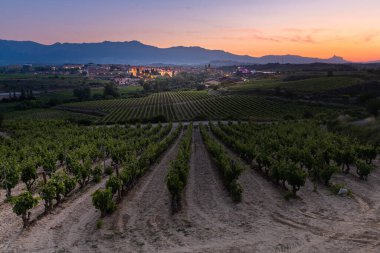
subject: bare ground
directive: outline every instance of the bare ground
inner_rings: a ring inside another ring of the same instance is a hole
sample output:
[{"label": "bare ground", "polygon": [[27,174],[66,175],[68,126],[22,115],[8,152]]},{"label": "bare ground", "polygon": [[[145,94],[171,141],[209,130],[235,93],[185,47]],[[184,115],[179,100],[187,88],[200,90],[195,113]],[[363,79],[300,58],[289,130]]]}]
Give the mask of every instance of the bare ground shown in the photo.
[{"label": "bare ground", "polygon": [[[93,187],[78,197],[66,202],[52,214],[43,218],[27,230],[23,231],[19,228],[20,224],[8,227],[8,231],[22,231],[13,233],[11,237],[1,237],[8,246],[6,252],[78,252],[364,252],[380,252],[380,172],[377,168],[370,176],[367,183],[352,175],[344,175],[338,174],[333,178],[333,182],[344,182],[354,193],[353,198],[336,196],[323,186],[319,186],[318,191],[314,193],[310,182],[299,192],[299,199],[288,201],[283,198],[284,191],[247,167],[239,179],[244,189],[242,202],[238,204],[234,203],[225,189],[218,171],[207,152],[200,135],[199,130],[195,129],[193,137],[191,164],[191,168],[184,197],[183,209],[180,213],[172,214],[169,194],[166,188],[165,179],[169,162],[176,157],[179,140],[165,153],[161,159],[122,200],[116,213],[104,219],[102,229],[96,229],[96,222],[100,215],[92,206],[90,195],[97,187],[103,187],[102,183]],[[21,218],[8,216],[18,221]],[[0,216],[3,212],[0,205]]]}]

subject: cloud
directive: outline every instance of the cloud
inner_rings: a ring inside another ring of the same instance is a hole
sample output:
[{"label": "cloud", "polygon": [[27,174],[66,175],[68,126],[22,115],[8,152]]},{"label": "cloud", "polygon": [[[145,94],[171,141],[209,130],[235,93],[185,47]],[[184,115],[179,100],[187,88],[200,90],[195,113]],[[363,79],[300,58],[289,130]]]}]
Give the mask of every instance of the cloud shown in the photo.
[{"label": "cloud", "polygon": [[226,29],[220,28],[213,32],[216,34],[224,34],[219,38],[227,40],[244,41],[250,40],[263,41],[278,43],[286,43],[284,42],[307,44],[318,44],[342,41],[355,41],[358,43],[368,43],[380,37],[380,30],[363,31],[358,33],[354,33],[348,30],[317,28],[305,29],[288,27],[276,30],[267,31],[255,28],[240,28]]},{"label": "cloud", "polygon": [[251,40],[270,41],[278,43],[284,42],[307,43],[315,43],[317,42],[313,35],[317,32],[317,29],[313,30],[313,32],[306,32],[300,29],[284,29],[277,32],[275,36],[273,33],[267,32],[259,29],[253,28],[242,28],[240,29],[224,29],[217,31],[223,34],[228,34],[228,36],[223,36],[223,39],[236,40]]},{"label": "cloud", "polygon": [[364,42],[368,42],[367,43],[372,41],[378,37],[380,37],[380,30],[373,30],[375,31],[370,31],[365,33],[363,37]]}]

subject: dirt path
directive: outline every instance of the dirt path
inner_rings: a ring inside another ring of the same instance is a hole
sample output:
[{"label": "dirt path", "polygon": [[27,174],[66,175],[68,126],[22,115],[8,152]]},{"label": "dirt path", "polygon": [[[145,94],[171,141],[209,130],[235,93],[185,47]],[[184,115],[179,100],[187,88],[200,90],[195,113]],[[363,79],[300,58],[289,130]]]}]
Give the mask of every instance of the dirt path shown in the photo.
[{"label": "dirt path", "polygon": [[150,172],[140,181],[122,202],[118,211],[104,222],[111,224],[107,227],[119,235],[109,247],[118,251],[137,252],[141,251],[148,252],[154,252],[158,250],[169,246],[178,242],[171,232],[170,223],[172,215],[171,208],[170,196],[166,186],[166,177],[170,162],[176,158],[179,144],[182,137],[182,134],[169,149],[158,163],[152,167]]}]

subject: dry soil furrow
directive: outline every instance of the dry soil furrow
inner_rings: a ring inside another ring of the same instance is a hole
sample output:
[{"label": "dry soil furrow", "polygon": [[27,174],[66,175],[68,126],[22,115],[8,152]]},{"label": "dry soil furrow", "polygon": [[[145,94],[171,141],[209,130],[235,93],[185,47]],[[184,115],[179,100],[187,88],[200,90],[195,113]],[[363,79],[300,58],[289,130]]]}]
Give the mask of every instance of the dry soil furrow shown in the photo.
[{"label": "dry soil furrow", "polygon": [[79,241],[83,241],[83,235],[91,232],[86,223],[90,221],[94,223],[93,227],[95,230],[95,223],[99,215],[99,214],[92,205],[91,198],[91,194],[97,189],[105,186],[105,179],[103,182],[90,187],[78,197],[69,200],[63,203],[50,214],[46,217],[42,219],[23,233],[21,235],[17,240],[10,245],[10,249],[17,249],[17,252],[52,252],[59,249],[64,250],[69,250],[75,252],[75,248]]},{"label": "dry soil furrow", "polygon": [[[124,250],[131,252],[141,251],[148,252],[154,252],[161,248],[169,247],[181,242],[176,239],[171,230],[171,209],[170,196],[166,186],[166,177],[170,162],[176,157],[181,135],[162,157],[158,163],[153,166],[150,170],[137,184],[120,203],[117,212],[113,215],[105,219],[103,223],[110,223],[109,227],[115,231],[118,235],[114,237],[113,245],[109,245],[108,250],[124,246]],[[103,245],[104,249],[108,247]]]}]

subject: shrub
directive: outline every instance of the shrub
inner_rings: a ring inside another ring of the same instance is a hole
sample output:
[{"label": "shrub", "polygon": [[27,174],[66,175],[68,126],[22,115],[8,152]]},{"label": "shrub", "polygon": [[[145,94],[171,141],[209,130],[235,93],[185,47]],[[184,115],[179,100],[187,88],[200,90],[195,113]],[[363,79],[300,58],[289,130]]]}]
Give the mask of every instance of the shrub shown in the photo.
[{"label": "shrub", "polygon": [[65,174],[62,179],[65,186],[65,190],[64,195],[66,196],[75,189],[76,185],[76,179],[73,177],[71,177],[66,174]]},{"label": "shrub", "polygon": [[101,166],[96,166],[93,170],[92,168],[91,174],[93,178],[94,182],[99,183],[101,180],[103,172]]},{"label": "shrub", "polygon": [[284,197],[288,202],[291,198],[295,198],[297,196],[295,195],[294,195],[293,191],[286,191],[284,195]]},{"label": "shrub", "polygon": [[[211,138],[207,132],[205,125],[200,125],[200,129],[202,137],[210,154],[213,156],[216,161],[217,166],[220,170],[223,177],[224,183],[227,189],[230,193],[232,197],[236,202],[241,200],[242,189],[240,185],[237,180],[243,169],[241,165],[230,158],[224,150],[221,145]],[[209,125],[212,131],[214,132],[216,129],[213,124],[210,123]]]},{"label": "shrub", "polygon": [[181,202],[181,196],[182,192],[185,187],[187,180],[189,169],[190,150],[192,138],[193,130],[193,124],[190,124],[186,131],[185,135],[181,141],[176,160],[172,161],[170,165],[169,171],[166,180],[168,189],[172,197],[172,203],[173,211],[175,212],[179,210],[181,205],[180,200]]},{"label": "shrub", "polygon": [[105,171],[105,174],[109,176],[113,174],[113,168],[111,166],[107,166],[109,167],[106,167],[104,173]]},{"label": "shrub", "polygon": [[103,225],[103,222],[100,218],[98,221],[97,219],[96,225],[97,229],[101,229]]},{"label": "shrub", "polygon": [[106,188],[109,188],[111,190],[112,194],[114,194],[118,191],[119,191],[122,185],[122,182],[120,178],[119,180],[119,178],[115,176],[111,176],[107,181],[106,184]]},{"label": "shrub", "polygon": [[357,173],[360,177],[362,179],[367,180],[368,178],[368,176],[372,170],[372,166],[371,165],[359,160],[357,162],[356,160]]},{"label": "shrub", "polygon": [[6,197],[9,199],[11,196],[12,187],[13,188],[16,186],[19,181],[19,172],[14,162],[9,162],[5,163],[3,168],[1,169],[3,170],[0,176],[1,178],[1,182],[2,188],[6,190]]},{"label": "shrub", "polygon": [[57,190],[55,186],[50,179],[46,184],[43,184],[40,188],[40,194],[41,198],[45,201],[45,211],[46,213],[50,211],[52,208],[53,204],[53,200],[56,196],[57,192]]},{"label": "shrub", "polygon": [[26,186],[28,191],[30,191],[33,184],[34,184],[38,177],[37,172],[37,168],[36,164],[29,160],[22,164],[21,169],[21,181],[25,183]]},{"label": "shrub", "polygon": [[13,198],[12,198],[11,202],[13,203],[13,212],[17,215],[22,217],[23,222],[23,226],[24,228],[28,226],[30,218],[30,214],[29,210],[36,206],[38,203],[38,199],[33,197],[31,193],[29,192],[25,192],[21,194]]},{"label": "shrub", "polygon": [[92,202],[96,209],[99,209],[101,212],[101,217],[105,217],[107,214],[111,213],[116,210],[116,204],[113,200],[113,195],[110,189],[99,189],[93,193],[92,196]]}]

